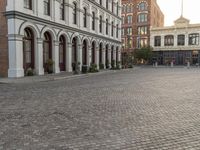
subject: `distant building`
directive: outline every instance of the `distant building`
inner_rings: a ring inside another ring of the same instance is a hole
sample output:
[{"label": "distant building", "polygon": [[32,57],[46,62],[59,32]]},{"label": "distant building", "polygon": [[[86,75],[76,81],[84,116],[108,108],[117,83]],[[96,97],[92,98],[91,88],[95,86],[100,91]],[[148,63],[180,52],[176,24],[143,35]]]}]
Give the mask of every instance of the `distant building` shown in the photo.
[{"label": "distant building", "polygon": [[121,0],[0,0],[0,70],[0,76],[17,77],[23,77],[28,69],[32,68],[37,75],[43,75],[47,70],[48,61],[53,60],[53,72],[58,73],[62,71],[71,72],[75,63],[80,64],[80,69],[83,66],[89,66],[92,64],[96,64],[98,68],[100,67],[110,68],[111,64],[115,65],[120,62],[121,46]]},{"label": "distant building", "polygon": [[122,50],[122,54],[124,58],[127,54],[134,52],[134,49],[143,47],[151,45],[150,44],[150,27],[163,27],[164,25],[164,16],[158,5],[156,0],[122,0]]},{"label": "distant building", "polygon": [[151,28],[151,46],[153,47],[154,55],[155,53],[154,61],[156,61],[160,64],[169,64],[172,62],[176,65],[182,65],[186,64],[190,61],[190,64],[196,65],[200,63],[200,45],[199,40],[200,28],[200,24],[190,24],[188,19],[185,18],[181,16],[180,18],[175,21],[173,26],[164,27],[156,28]]}]

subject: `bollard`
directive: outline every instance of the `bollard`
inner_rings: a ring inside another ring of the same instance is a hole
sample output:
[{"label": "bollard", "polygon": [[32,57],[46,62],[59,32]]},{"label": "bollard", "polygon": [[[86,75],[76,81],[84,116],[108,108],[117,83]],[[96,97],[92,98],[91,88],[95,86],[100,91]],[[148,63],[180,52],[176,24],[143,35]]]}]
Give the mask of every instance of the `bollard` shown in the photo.
[{"label": "bollard", "polygon": [[173,60],[171,63],[171,67],[175,66],[174,65]]},{"label": "bollard", "polygon": [[155,62],[155,66],[157,69],[158,66],[158,62]]},{"label": "bollard", "polygon": [[187,65],[188,70],[190,67],[190,62],[188,60]]}]

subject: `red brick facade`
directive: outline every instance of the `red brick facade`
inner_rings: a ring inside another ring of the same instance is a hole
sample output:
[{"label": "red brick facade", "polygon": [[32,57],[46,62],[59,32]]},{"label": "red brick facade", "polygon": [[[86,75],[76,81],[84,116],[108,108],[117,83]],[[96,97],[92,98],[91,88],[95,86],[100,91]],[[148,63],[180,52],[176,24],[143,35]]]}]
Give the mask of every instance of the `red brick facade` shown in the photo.
[{"label": "red brick facade", "polygon": [[[122,0],[122,19],[124,22],[124,24],[122,20],[122,43],[123,43],[122,48],[122,54],[127,53],[125,54],[130,53],[134,51],[134,49],[143,47],[144,46],[149,46],[150,44],[150,27],[160,27],[164,26],[164,16],[162,12],[157,4],[156,0]],[[132,21],[128,22],[129,19],[130,21],[130,17],[127,16],[132,16]],[[142,28],[140,33],[138,32],[139,28]],[[143,2],[146,5],[142,5]],[[128,31],[128,30],[133,30],[129,32]]]},{"label": "red brick facade", "polygon": [[7,24],[7,20],[4,14],[4,13],[6,9],[7,0],[0,0],[0,77],[7,77],[8,71],[8,40],[7,35],[8,31]]}]

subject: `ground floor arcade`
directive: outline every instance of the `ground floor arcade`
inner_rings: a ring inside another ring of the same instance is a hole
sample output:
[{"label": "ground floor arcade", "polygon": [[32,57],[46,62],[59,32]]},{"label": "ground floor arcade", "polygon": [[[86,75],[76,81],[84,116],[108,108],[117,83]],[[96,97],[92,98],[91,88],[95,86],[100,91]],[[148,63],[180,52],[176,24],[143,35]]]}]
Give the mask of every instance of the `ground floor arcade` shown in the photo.
[{"label": "ground floor arcade", "polygon": [[61,71],[72,72],[74,64],[80,64],[80,72],[82,68],[81,66],[88,66],[88,67],[92,64],[96,64],[98,69],[100,68],[103,69],[114,67],[120,63],[121,58],[120,43],[114,42],[110,40],[91,36],[92,35],[82,34],[77,32],[69,31],[68,32],[61,29],[57,30],[45,26],[40,29],[35,24],[27,23],[22,23],[19,29],[19,34],[9,34],[9,62],[8,77],[23,77],[28,69],[33,69],[36,75],[41,75],[45,74],[48,70],[48,64],[53,62],[53,68],[52,66],[53,73],[60,73]]},{"label": "ground floor arcade", "polygon": [[158,62],[158,64],[163,65],[169,65],[172,61],[174,65],[185,65],[189,62],[192,65],[196,65],[200,64],[200,50],[183,50],[185,51],[179,50],[181,51],[159,51],[153,52],[154,56],[153,58],[153,62]]}]

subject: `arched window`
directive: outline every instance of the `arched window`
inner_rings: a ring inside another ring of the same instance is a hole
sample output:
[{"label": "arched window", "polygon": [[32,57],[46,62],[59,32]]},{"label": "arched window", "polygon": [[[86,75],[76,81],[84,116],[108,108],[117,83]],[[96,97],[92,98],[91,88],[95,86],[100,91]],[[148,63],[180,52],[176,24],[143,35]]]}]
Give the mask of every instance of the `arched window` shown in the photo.
[{"label": "arched window", "polygon": [[108,35],[108,19],[106,19],[106,35]]},{"label": "arched window", "polygon": [[96,50],[96,46],[95,42],[92,42],[92,62],[91,60],[92,64],[95,64],[95,58]]},{"label": "arched window", "polygon": [[106,68],[109,68],[109,53],[108,55],[109,52],[109,48],[107,44],[106,46]]},{"label": "arched window", "polygon": [[59,63],[60,71],[65,71],[66,65],[65,66],[66,62],[65,64],[66,60],[66,45],[65,38],[62,34],[62,36],[60,36],[59,41]]},{"label": "arched window", "polygon": [[44,0],[44,14],[50,16],[50,0]]},{"label": "arched window", "polygon": [[87,27],[87,10],[84,6],[83,10],[84,9],[83,19],[84,27]]},{"label": "arched window", "polygon": [[77,5],[74,1],[73,6],[73,23],[76,24],[77,24]]},{"label": "arched window", "polygon": [[[77,41],[77,37],[74,37],[72,41],[72,64],[78,63],[77,62],[77,45],[78,47],[77,43],[78,45]],[[74,67],[73,69],[75,69]]]},{"label": "arched window", "polygon": [[102,33],[102,25],[103,19],[102,21],[102,16],[100,14],[99,21],[99,32]]},{"label": "arched window", "polygon": [[139,10],[142,11],[147,10],[147,4],[144,2],[143,2],[139,4]]},{"label": "arched window", "polygon": [[66,0],[61,0],[60,3],[60,18],[61,20],[65,20],[65,2],[64,1]]},{"label": "arched window", "polygon": [[25,71],[29,68],[35,69],[34,68],[34,35],[31,29],[30,28],[26,28],[24,31],[23,46],[23,66]]},{"label": "arched window", "polygon": [[95,12],[92,12],[92,30],[95,30]]},{"label": "arched window", "polygon": [[111,32],[111,36],[115,35],[114,34],[114,22],[112,21],[111,25],[112,27]]},{"label": "arched window", "polygon": [[99,64],[103,64],[103,62],[102,58],[103,52],[102,53],[103,49],[102,43],[100,43],[99,48]]},{"label": "arched window", "polygon": [[87,65],[87,50],[88,46],[87,45],[87,41],[85,40],[83,41],[82,54],[82,63],[83,65]]},{"label": "arched window", "polygon": [[52,41],[51,36],[49,32],[45,32],[44,35],[43,50],[43,63],[45,72],[49,70],[47,70],[48,68],[48,62],[51,58],[52,60]]}]

